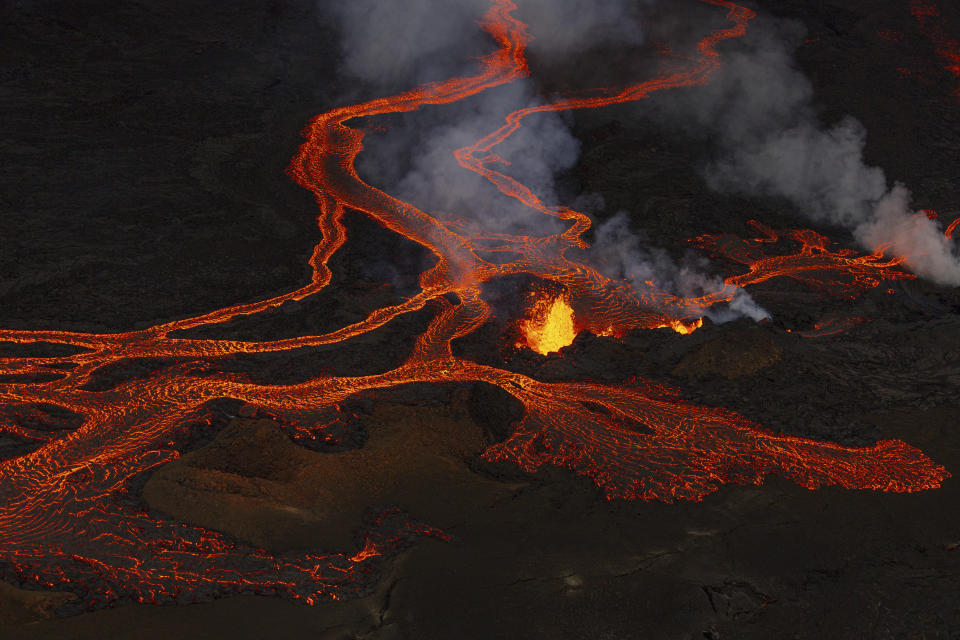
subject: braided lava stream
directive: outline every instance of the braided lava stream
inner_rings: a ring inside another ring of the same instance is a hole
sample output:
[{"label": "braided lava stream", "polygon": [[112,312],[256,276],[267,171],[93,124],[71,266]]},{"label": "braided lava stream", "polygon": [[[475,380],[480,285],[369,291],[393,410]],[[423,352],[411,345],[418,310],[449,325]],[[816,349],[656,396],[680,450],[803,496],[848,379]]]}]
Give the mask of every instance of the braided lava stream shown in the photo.
[{"label": "braided lava stream", "polygon": [[[151,517],[127,497],[129,480],[178,457],[174,438],[214,400],[232,397],[296,426],[295,434],[320,435],[337,419],[339,404],[360,391],[412,383],[482,382],[500,387],[523,403],[527,413],[511,437],[484,452],[487,460],[510,460],[528,472],[546,464],[564,466],[593,479],[611,499],[698,500],[724,483],[761,483],[767,473],[777,473],[811,489],[825,485],[889,491],[914,491],[937,487],[948,473],[918,450],[900,441],[882,441],[871,447],[854,448],[774,434],[728,410],[684,404],[673,391],[654,384],[543,383],[531,377],[453,357],[450,341],[473,332],[491,317],[492,310],[481,294],[481,284],[509,275],[527,274],[562,285],[569,339],[582,330],[604,335],[667,326],[690,332],[708,307],[731,299],[739,288],[780,276],[818,283],[835,276],[834,285],[851,295],[887,279],[913,277],[896,268],[903,259],[828,250],[826,238],[812,231],[776,231],[756,224],[761,237],[704,236],[693,241],[704,249],[747,266],[720,290],[697,298],[680,298],[652,286],[639,292],[565,256],[568,248],[586,248],[581,236],[591,225],[585,213],[543,203],[530,189],[492,167],[505,162],[492,150],[520,127],[523,119],[545,111],[592,108],[643,98],[652,92],[704,84],[721,63],[716,44],[743,34],[754,13],[727,0],[700,0],[726,11],[729,27],[705,36],[689,66],[620,90],[602,89],[511,112],[499,129],[455,154],[458,164],[487,178],[502,194],[567,224],[566,230],[546,238],[484,233],[465,223],[447,223],[362,181],[353,167],[364,133],[349,126],[351,120],[451,103],[526,76],[526,25],[514,18],[511,0],[494,0],[482,26],[499,45],[495,52],[480,60],[478,74],[426,85],[405,93],[332,110],[315,117],[303,133],[306,139],[288,168],[292,178],[315,194],[321,235],[310,260],[312,279],[307,285],[280,296],[124,333],[0,330],[0,342],[71,344],[79,353],[53,357],[3,357],[0,362],[0,432],[39,445],[33,452],[0,463],[0,555],[6,574],[23,584],[81,592],[86,606],[95,607],[120,599],[155,602],[182,601],[240,592],[284,595],[308,602],[360,593],[372,582],[378,559],[411,536],[443,534],[392,510],[381,511],[357,555],[297,553],[276,555],[236,542],[217,532]],[[329,259],[348,239],[342,216],[347,208],[364,213],[384,227],[424,246],[437,262],[419,276],[420,292],[403,303],[378,309],[363,320],[327,334],[260,342],[171,337],[171,333],[261,312],[320,292],[330,281]],[[254,384],[239,376],[216,372],[211,364],[224,357],[338,343],[376,329],[403,314],[426,308],[438,311],[402,365],[384,373],[356,377],[322,376],[292,385]],[[87,388],[95,371],[114,362],[143,358],[175,358],[177,363],[147,378],[130,380],[103,392]],[[22,415],[52,405],[83,416],[79,428],[28,429]],[[765,256],[764,247],[784,241],[800,245],[792,254]],[[502,265],[483,258],[505,252],[519,257]]]}]

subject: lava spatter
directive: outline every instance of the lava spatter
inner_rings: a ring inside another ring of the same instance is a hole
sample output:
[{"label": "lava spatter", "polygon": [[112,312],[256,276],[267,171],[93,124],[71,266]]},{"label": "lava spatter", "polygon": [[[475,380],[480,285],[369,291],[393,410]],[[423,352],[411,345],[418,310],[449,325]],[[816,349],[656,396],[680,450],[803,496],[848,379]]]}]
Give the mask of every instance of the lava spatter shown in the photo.
[{"label": "lava spatter", "polygon": [[[311,282],[288,293],[130,332],[110,333],[0,330],[0,342],[45,342],[78,347],[70,356],[0,358],[0,375],[13,376],[0,385],[0,407],[54,406],[82,417],[80,425],[42,431],[28,426],[11,411],[0,412],[0,433],[41,443],[33,452],[0,462],[0,566],[6,577],[35,586],[83,592],[83,606],[95,607],[122,599],[150,602],[186,602],[229,593],[280,594],[309,603],[358,594],[371,582],[377,560],[413,536],[442,534],[391,511],[375,518],[362,548],[352,555],[311,553],[275,554],[240,544],[216,532],[160,519],[131,506],[128,481],[178,457],[174,436],[185,424],[201,419],[211,403],[229,397],[296,425],[298,435],[323,434],[340,404],[358,392],[415,383],[483,382],[500,387],[523,403],[527,414],[513,436],[484,452],[487,459],[510,460],[529,471],[546,464],[565,466],[593,479],[608,497],[653,500],[699,499],[725,482],[759,483],[767,473],[778,473],[810,488],[831,484],[849,488],[913,491],[937,487],[947,472],[913,447],[891,440],[861,449],[773,434],[729,411],[687,404],[653,384],[546,383],[519,374],[455,358],[449,344],[486,323],[493,313],[480,285],[509,275],[526,274],[559,285],[566,293],[557,316],[564,342],[572,331],[589,330],[601,336],[666,326],[688,332],[711,305],[732,300],[738,288],[781,276],[822,283],[825,274],[844,292],[876,285],[880,280],[902,278],[898,258],[829,249],[826,238],[811,231],[776,232],[760,226],[763,238],[701,237],[697,244],[746,268],[718,291],[688,300],[654,288],[638,291],[566,256],[567,249],[586,247],[581,236],[591,225],[586,214],[544,202],[527,187],[496,169],[493,148],[511,136],[526,118],[545,111],[593,108],[643,98],[653,92],[705,84],[722,62],[715,46],[743,34],[754,12],[725,0],[701,0],[725,11],[730,26],[703,37],[688,65],[623,89],[604,89],[506,113],[504,125],[450,159],[488,179],[503,195],[568,225],[563,232],[547,237],[481,233],[443,224],[435,217],[362,181],[353,166],[365,135],[348,121],[451,103],[528,75],[524,49],[529,37],[510,0],[494,0],[482,24],[498,47],[479,62],[479,72],[320,114],[304,130],[305,141],[289,166],[289,176],[316,195],[320,239],[310,257]],[[420,275],[420,293],[398,304],[377,309],[362,320],[326,334],[257,342],[177,337],[175,331],[222,323],[316,294],[331,281],[330,259],[348,240],[343,218],[346,208],[362,212],[387,229],[417,243],[436,256],[436,263]],[[367,376],[318,376],[296,384],[270,386],[216,371],[215,363],[224,357],[341,343],[429,305],[438,312],[415,342],[408,359],[394,370]],[[153,374],[99,390],[88,384],[97,371],[120,360],[169,359],[171,363]],[[793,255],[765,256],[763,248],[784,236],[800,245]],[[500,265],[480,257],[491,250],[519,257]]]},{"label": "lava spatter", "polygon": [[957,228],[960,223],[960,218],[957,218],[950,223],[945,230],[945,236],[949,239],[953,239],[954,234]]}]

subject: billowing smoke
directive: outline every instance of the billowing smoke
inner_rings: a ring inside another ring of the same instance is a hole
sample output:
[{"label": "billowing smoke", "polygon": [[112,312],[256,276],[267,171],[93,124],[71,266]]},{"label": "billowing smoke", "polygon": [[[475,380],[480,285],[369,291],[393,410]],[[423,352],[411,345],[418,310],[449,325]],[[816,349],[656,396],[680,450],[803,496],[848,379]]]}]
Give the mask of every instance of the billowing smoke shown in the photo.
[{"label": "billowing smoke", "polygon": [[321,0],[318,5],[321,16],[338,23],[341,39],[341,72],[349,76],[381,85],[393,86],[399,83],[410,87],[423,82],[441,80],[460,73],[471,62],[470,57],[480,55],[490,50],[489,38],[476,26],[490,5],[487,0],[399,0],[393,1],[371,0]]},{"label": "billowing smoke", "polygon": [[[390,192],[398,197],[423,208],[441,219],[466,219],[491,232],[545,235],[563,230],[559,219],[546,216],[501,193],[485,178],[458,165],[453,155],[457,149],[473,144],[501,126],[505,115],[514,110],[537,102],[533,86],[529,81],[521,80],[480,94],[470,99],[405,117],[403,124],[385,133],[381,140],[392,140],[391,148],[398,155],[382,154],[378,146],[357,160],[361,175],[372,172],[382,177],[392,170],[380,165],[408,155],[409,159]],[[545,202],[553,204],[557,202],[555,175],[573,166],[579,156],[580,143],[570,132],[559,113],[548,112],[526,119],[520,129],[494,150],[511,165],[495,167],[527,186]]]},{"label": "billowing smoke", "polygon": [[[360,177],[444,220],[466,220],[488,231],[545,235],[558,232],[564,224],[502,195],[487,180],[457,165],[453,153],[497,129],[510,111],[535,104],[541,99],[533,78],[494,88],[459,102],[391,117],[383,129],[367,136],[356,164]],[[421,83],[476,73],[476,58],[491,51],[491,40],[477,25],[491,5],[485,0],[404,0],[400,2],[353,0],[322,11],[340,25],[343,71],[366,84],[369,91],[403,90]],[[517,0],[517,17],[528,25],[530,55],[541,61],[564,60],[595,45],[635,47],[643,41],[641,8],[649,2],[633,0]],[[629,230],[625,217],[619,215],[597,230],[595,248],[586,256],[607,275],[624,278],[642,288],[647,280],[678,295],[698,295],[724,287],[721,279],[705,275],[703,263],[678,266],[664,252],[650,248]],[[579,156],[579,143],[567,127],[568,114],[547,112],[525,119],[522,127],[494,151],[510,164],[500,169],[532,190],[547,204],[567,204],[558,195],[555,180],[557,173],[573,166]],[[742,291],[716,320],[730,319],[734,314],[767,317]]]},{"label": "billowing smoke", "polygon": [[[393,85],[398,82],[413,83],[440,80],[469,71],[475,64],[475,58],[490,51],[490,38],[477,27],[491,5],[490,0],[399,0],[388,2],[381,0],[341,0],[319,4],[321,15],[338,23],[341,35],[341,69],[348,75],[367,81]],[[598,42],[614,45],[640,44],[643,38],[640,10],[643,1],[631,0],[515,0],[518,7],[517,17],[524,22],[533,38],[527,47],[534,55],[551,56],[585,50]]]},{"label": "billowing smoke", "polygon": [[[427,108],[392,118],[387,130],[368,136],[357,164],[359,174],[373,184],[444,219],[465,219],[491,231],[548,235],[561,229],[559,220],[542,215],[499,193],[487,180],[457,165],[453,152],[476,141],[500,127],[509,112],[541,102],[533,80],[520,80],[440,108]],[[321,13],[340,25],[342,70],[372,86],[369,91],[404,90],[421,83],[477,73],[477,58],[490,52],[494,44],[478,25],[492,4],[487,0],[405,0],[398,2],[358,0],[324,4]],[[635,1],[611,0],[595,8],[586,0],[519,0],[516,16],[528,25],[530,51],[546,57],[587,47],[602,32],[617,42],[629,44],[643,40]],[[565,123],[566,114],[548,112],[526,119],[521,128],[495,151],[511,164],[501,169],[536,193],[547,204],[560,204],[553,176],[573,165],[579,156],[579,144]]]},{"label": "billowing smoke", "polygon": [[643,19],[641,12],[642,1],[606,0],[599,2],[595,0],[518,0],[519,16],[528,26],[533,39],[529,44],[529,51],[535,56],[551,58],[570,55],[590,48],[600,43],[610,46],[625,46],[642,44],[644,38]]},{"label": "billowing smoke", "polygon": [[[722,278],[707,273],[707,260],[690,252],[679,266],[664,249],[652,247],[630,229],[628,216],[622,211],[617,214],[599,224],[595,231],[595,241],[590,251],[591,261],[610,277],[629,281],[635,290],[640,291],[652,287],[686,297],[695,297],[720,290],[725,286]],[[756,303],[743,288],[737,288],[734,297],[729,303],[707,310],[706,314],[714,323],[726,322],[742,316],[758,321],[769,318],[770,314]]]},{"label": "billowing smoke", "polygon": [[793,63],[792,52],[802,36],[796,25],[757,18],[751,25],[746,38],[730,45],[738,50],[724,54],[724,65],[707,87],[663,97],[664,114],[672,119],[681,113],[687,127],[710,132],[722,151],[720,157],[706,168],[707,184],[719,191],[782,197],[791,201],[809,218],[842,226],[852,232],[855,239],[871,252],[884,247],[888,255],[904,256],[910,270],[939,284],[960,286],[960,260],[937,222],[910,208],[910,192],[901,184],[890,185],[882,169],[865,164],[866,130],[851,116],[829,127],[821,124],[813,107],[813,92],[809,82]]}]

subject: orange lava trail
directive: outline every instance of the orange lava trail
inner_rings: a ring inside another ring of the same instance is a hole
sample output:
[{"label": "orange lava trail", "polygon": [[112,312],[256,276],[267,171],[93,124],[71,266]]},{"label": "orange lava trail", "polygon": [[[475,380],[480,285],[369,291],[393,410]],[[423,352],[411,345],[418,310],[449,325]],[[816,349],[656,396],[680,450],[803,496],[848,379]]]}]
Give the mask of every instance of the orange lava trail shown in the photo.
[{"label": "orange lava trail", "polygon": [[954,220],[949,224],[945,230],[945,236],[951,240],[956,229],[960,223],[960,216]]},{"label": "orange lava trail", "polygon": [[841,334],[863,323],[871,321],[867,318],[853,317],[848,318],[829,318],[816,323],[813,329],[795,332],[800,336],[806,338],[822,338]]},{"label": "orange lava trail", "polygon": [[[308,602],[360,593],[379,557],[413,535],[441,535],[437,531],[384,510],[361,551],[353,555],[300,553],[276,555],[236,543],[213,531],[154,518],[123,500],[130,480],[179,456],[174,440],[186,424],[206,417],[210,401],[227,398],[246,402],[298,426],[297,433],[321,433],[337,419],[339,404],[357,392],[412,383],[482,382],[502,388],[522,402],[527,415],[512,437],[484,452],[488,459],[511,460],[528,471],[546,464],[565,466],[594,479],[608,497],[656,500],[699,499],[725,482],[761,482],[767,473],[778,473],[810,488],[832,484],[850,488],[909,491],[938,487],[947,472],[913,447],[893,440],[858,449],[774,434],[729,411],[684,404],[661,387],[640,382],[615,387],[584,383],[544,383],[523,375],[454,358],[450,343],[487,322],[492,311],[481,295],[481,283],[521,272],[556,282],[566,290],[578,329],[613,335],[634,328],[681,327],[687,330],[713,304],[731,299],[737,288],[784,276],[810,281],[839,272],[846,292],[907,275],[895,269],[901,260],[828,250],[826,238],[811,231],[776,232],[757,225],[763,236],[755,240],[705,236],[697,240],[701,247],[747,266],[748,272],[729,278],[723,290],[687,300],[653,288],[638,292],[566,257],[566,249],[586,246],[580,236],[590,225],[584,213],[545,204],[523,184],[489,167],[499,160],[491,150],[518,129],[523,118],[542,112],[596,107],[642,98],[654,91],[704,84],[721,62],[715,45],[743,34],[753,13],[726,0],[700,0],[724,9],[732,27],[706,35],[688,69],[659,76],[634,86],[522,109],[506,115],[506,125],[456,154],[458,163],[490,180],[504,194],[570,226],[548,238],[486,234],[463,225],[445,225],[427,213],[360,180],[354,167],[364,133],[347,125],[351,120],[450,103],[526,76],[526,26],[514,18],[511,0],[495,0],[482,25],[499,47],[480,61],[479,73],[319,114],[304,131],[305,141],[288,169],[292,178],[316,195],[321,239],[310,258],[311,282],[286,294],[140,330],[110,334],[0,330],[0,342],[73,344],[80,352],[68,356],[0,358],[0,375],[15,377],[0,385],[0,434],[41,444],[31,453],[0,462],[0,571],[24,583],[83,592],[87,606],[98,606],[121,598],[155,602],[178,602],[236,592],[282,594]],[[174,331],[221,323],[318,293],[330,282],[329,260],[348,239],[342,216],[347,208],[363,212],[386,228],[422,245],[436,256],[437,263],[420,275],[421,292],[403,303],[375,310],[364,320],[328,334],[262,342],[171,337]],[[321,376],[293,385],[255,384],[239,376],[215,372],[213,362],[227,355],[288,350],[338,342],[375,330],[395,318],[429,305],[439,310],[402,365],[385,373],[360,377]],[[88,386],[97,371],[121,360],[168,358],[178,361],[155,373],[100,391]],[[25,413],[49,404],[81,416],[81,426],[38,431],[23,424]],[[795,255],[766,257],[761,249],[783,236],[802,245]],[[484,251],[515,251],[519,259],[497,265],[478,257]]]},{"label": "orange lava trail", "polygon": [[654,92],[673,88],[703,85],[721,64],[715,45],[724,40],[742,36],[755,12],[725,0],[701,0],[706,3],[725,8],[732,27],[712,33],[700,41],[697,46],[700,56],[691,67],[681,71],[662,75],[622,90],[606,90],[590,97],[571,97],[557,102],[519,109],[507,115],[503,126],[474,144],[456,151],[455,155],[460,165],[486,178],[503,193],[546,215],[568,221],[571,225],[565,232],[546,238],[475,234],[474,240],[500,240],[497,251],[519,253],[523,258],[500,267],[500,273],[528,273],[562,283],[567,287],[579,320],[578,327],[599,334],[609,333],[612,326],[619,335],[630,329],[649,329],[674,325],[678,320],[702,316],[705,309],[719,302],[731,300],[736,289],[729,287],[700,299],[682,299],[652,287],[642,292],[636,292],[579,263],[568,260],[564,254],[570,247],[587,248],[580,236],[590,227],[589,216],[566,207],[552,207],[545,204],[529,188],[489,166],[504,161],[491,151],[519,129],[524,118],[543,112],[602,107],[642,99]]},{"label": "orange lava trail", "polygon": [[[935,46],[938,54],[947,64],[944,68],[950,73],[960,79],[960,42],[949,36],[936,19],[941,17],[941,13],[935,2],[931,0],[911,0],[910,5],[911,14],[915,17],[925,35],[931,39]],[[955,97],[960,97],[960,86],[952,92]]]}]

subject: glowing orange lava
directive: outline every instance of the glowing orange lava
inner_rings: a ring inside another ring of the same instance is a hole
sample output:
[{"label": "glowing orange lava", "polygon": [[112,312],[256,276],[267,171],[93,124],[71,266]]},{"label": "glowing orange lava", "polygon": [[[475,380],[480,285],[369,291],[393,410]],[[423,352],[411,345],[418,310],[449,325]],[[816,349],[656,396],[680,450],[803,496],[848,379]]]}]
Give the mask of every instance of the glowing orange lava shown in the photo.
[{"label": "glowing orange lava", "polygon": [[[916,18],[924,34],[935,44],[938,55],[947,63],[943,69],[960,79],[960,43],[947,34],[937,19],[941,17],[941,13],[935,2],[931,0],[911,0],[910,7],[911,14]],[[960,98],[960,87],[953,91],[954,96]]]},{"label": "glowing orange lava", "polygon": [[[41,444],[34,452],[0,463],[0,566],[27,585],[79,591],[90,608],[121,599],[168,603],[237,592],[281,594],[309,603],[360,593],[378,558],[414,535],[440,535],[436,530],[383,511],[357,554],[288,553],[279,555],[242,545],[215,532],[157,518],[127,498],[130,480],[180,456],[175,438],[191,425],[209,419],[210,403],[225,398],[239,400],[290,425],[292,437],[320,436],[339,420],[341,403],[360,391],[417,383],[485,383],[499,387],[521,401],[527,413],[514,434],[483,453],[488,460],[509,460],[531,472],[544,464],[564,466],[593,479],[609,499],[698,500],[724,483],[758,483],[774,472],[812,489],[824,485],[893,491],[915,491],[939,486],[948,472],[917,449],[897,440],[858,449],[775,434],[728,410],[687,404],[666,388],[638,380],[621,386],[571,382],[553,383],[454,357],[451,342],[476,330],[492,316],[480,285],[509,275],[526,274],[560,285],[569,294],[546,312],[561,339],[540,345],[543,352],[571,337],[573,326],[599,334],[668,326],[689,331],[711,305],[732,300],[738,288],[783,276],[852,295],[883,280],[911,277],[896,269],[903,259],[830,249],[828,239],[811,231],[775,231],[757,224],[761,237],[703,236],[695,243],[747,270],[728,279],[721,290],[688,300],[651,287],[638,292],[565,255],[570,247],[585,248],[581,235],[591,226],[586,214],[543,202],[529,188],[490,167],[501,166],[493,149],[519,128],[523,119],[545,111],[599,107],[646,97],[656,91],[706,84],[721,63],[717,44],[743,35],[754,12],[726,0],[700,0],[724,11],[730,26],[704,36],[683,70],[669,71],[624,89],[604,89],[506,113],[504,126],[455,154],[458,164],[485,177],[504,194],[545,215],[565,221],[566,231],[546,237],[485,233],[449,224],[362,181],[353,167],[365,133],[350,124],[368,117],[451,103],[526,76],[525,45],[529,37],[510,0],[494,0],[482,24],[498,48],[480,61],[477,73],[321,113],[304,130],[305,141],[288,168],[291,177],[316,196],[320,238],[310,259],[312,281],[288,293],[138,330],[106,334],[48,330],[0,330],[0,342],[72,344],[80,353],[58,357],[0,357],[0,375],[17,376],[0,385],[0,433]],[[343,216],[347,208],[363,213],[387,229],[428,249],[437,261],[419,277],[420,293],[329,333],[268,341],[186,338],[177,332],[263,312],[321,292],[331,279],[330,258],[348,241]],[[405,362],[393,370],[362,376],[319,376],[294,384],[261,384],[215,369],[218,362],[231,356],[336,344],[378,329],[402,314],[437,308],[433,321],[415,341]],[[104,391],[88,384],[102,368],[147,357],[172,363],[151,375],[123,381]],[[42,406],[56,406],[80,416],[82,424],[51,429],[30,429],[21,417]],[[796,244],[794,254],[765,256],[764,249],[777,241]],[[487,262],[480,256],[494,250],[520,256],[505,264]]]},{"label": "glowing orange lava", "polygon": [[657,328],[671,328],[676,332],[685,335],[692,333],[703,325],[703,321],[702,318],[687,323],[680,320],[676,320]]},{"label": "glowing orange lava", "polygon": [[534,351],[543,355],[558,351],[562,348],[571,344],[577,335],[574,324],[574,312],[565,296],[559,296],[555,298],[541,298],[535,302],[529,313],[529,317],[521,321],[520,329],[525,341],[525,345]]},{"label": "glowing orange lava", "polygon": [[[802,337],[807,338],[819,338],[837,335],[845,332],[863,323],[871,321],[869,318],[853,317],[847,318],[829,318],[815,323],[813,329],[795,332]],[[787,329],[788,333],[793,331]]]}]

